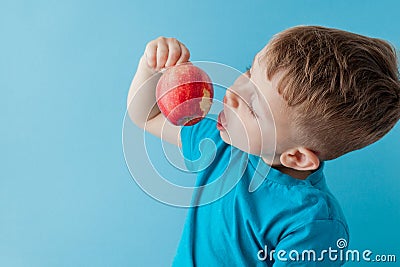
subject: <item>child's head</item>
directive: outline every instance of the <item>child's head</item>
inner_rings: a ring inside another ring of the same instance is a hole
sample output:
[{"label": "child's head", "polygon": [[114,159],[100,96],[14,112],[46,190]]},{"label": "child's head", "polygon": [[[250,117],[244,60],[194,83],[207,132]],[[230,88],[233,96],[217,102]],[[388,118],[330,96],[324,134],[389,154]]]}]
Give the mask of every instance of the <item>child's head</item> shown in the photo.
[{"label": "child's head", "polygon": [[[348,152],[362,148],[380,139],[396,124],[400,117],[400,84],[395,51],[388,43],[379,39],[371,38],[340,30],[314,26],[299,26],[284,31],[276,35],[256,56],[250,70],[244,75],[238,78],[226,94],[223,121],[226,131],[221,131],[221,137],[227,142],[245,151],[271,159],[270,164],[279,164],[299,170],[311,170],[317,168],[320,160],[328,160],[336,158]],[[276,136],[276,153],[274,158],[270,138]],[[249,140],[243,140],[246,133]]]}]

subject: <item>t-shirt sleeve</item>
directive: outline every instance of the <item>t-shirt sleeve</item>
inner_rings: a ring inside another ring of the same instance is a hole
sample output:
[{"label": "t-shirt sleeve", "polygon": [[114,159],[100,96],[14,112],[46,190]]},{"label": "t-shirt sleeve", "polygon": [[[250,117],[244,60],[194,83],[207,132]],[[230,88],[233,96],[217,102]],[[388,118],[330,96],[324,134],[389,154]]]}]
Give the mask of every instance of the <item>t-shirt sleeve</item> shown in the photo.
[{"label": "t-shirt sleeve", "polygon": [[218,147],[225,145],[220,137],[219,132],[216,127],[216,119],[210,115],[198,123],[192,126],[185,126],[181,128],[180,134],[182,147],[181,147],[184,158],[185,164],[189,171],[195,172],[199,171],[203,169],[210,164],[210,160],[214,158]]},{"label": "t-shirt sleeve", "polygon": [[182,153],[185,159],[185,163],[187,166],[187,160],[191,160],[192,158],[192,152],[193,148],[192,143],[192,136],[193,128],[197,127],[196,126],[196,125],[192,126],[182,126],[180,133],[181,139],[181,143],[182,145],[181,150],[182,148]]},{"label": "t-shirt sleeve", "polygon": [[349,236],[344,224],[336,220],[316,220],[297,228],[290,233],[284,236],[279,242],[275,249],[273,256],[274,260],[275,260],[274,267],[283,266],[340,266],[345,263],[347,247],[349,238]]}]

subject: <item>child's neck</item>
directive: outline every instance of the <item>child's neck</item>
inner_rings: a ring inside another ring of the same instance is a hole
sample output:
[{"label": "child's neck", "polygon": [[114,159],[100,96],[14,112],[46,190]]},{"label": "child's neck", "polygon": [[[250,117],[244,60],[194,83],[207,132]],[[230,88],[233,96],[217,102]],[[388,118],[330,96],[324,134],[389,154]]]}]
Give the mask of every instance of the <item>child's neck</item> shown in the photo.
[{"label": "child's neck", "polygon": [[281,172],[286,174],[294,178],[302,180],[306,179],[311,173],[312,175],[312,171],[299,171],[294,169],[288,168],[282,165],[278,166],[270,166],[280,171]]},{"label": "child's neck", "polygon": [[279,160],[275,161],[280,163],[273,164],[275,163],[273,161],[272,164],[267,162],[263,157],[261,157],[265,163],[281,172],[286,174],[296,179],[304,180],[305,179],[311,174],[314,172],[312,171],[301,171],[290,168],[287,167],[281,164]]}]

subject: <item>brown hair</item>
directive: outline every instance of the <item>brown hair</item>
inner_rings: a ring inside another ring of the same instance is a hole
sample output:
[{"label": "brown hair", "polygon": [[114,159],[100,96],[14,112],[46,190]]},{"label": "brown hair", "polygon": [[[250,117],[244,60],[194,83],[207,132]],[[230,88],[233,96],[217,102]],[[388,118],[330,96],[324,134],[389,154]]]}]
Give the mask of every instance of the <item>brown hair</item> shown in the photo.
[{"label": "brown hair", "polygon": [[286,101],[291,121],[296,133],[293,138],[297,143],[317,152],[321,160],[327,160],[336,158],[348,152],[362,148],[382,138],[396,123],[400,117],[400,82],[395,49],[385,41],[340,30],[316,26],[298,26],[284,31],[275,35],[265,49],[262,57],[266,60],[266,75],[269,80],[279,71],[284,72],[278,84],[278,91]]}]

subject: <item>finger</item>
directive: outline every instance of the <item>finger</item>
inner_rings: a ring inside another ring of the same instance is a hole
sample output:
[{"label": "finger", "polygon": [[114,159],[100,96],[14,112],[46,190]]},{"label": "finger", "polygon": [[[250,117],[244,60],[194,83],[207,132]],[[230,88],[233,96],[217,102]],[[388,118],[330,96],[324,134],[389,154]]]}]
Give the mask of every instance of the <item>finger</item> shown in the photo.
[{"label": "finger", "polygon": [[181,54],[179,59],[176,64],[184,63],[188,61],[190,57],[190,53],[189,51],[184,44],[180,43],[179,42],[181,49]]},{"label": "finger", "polygon": [[157,50],[157,65],[156,69],[159,70],[164,67],[167,60],[169,51],[167,43],[166,44],[165,39],[160,39],[158,43]]},{"label": "finger", "polygon": [[154,68],[156,67],[157,57],[156,59],[157,46],[157,42],[152,41],[147,44],[145,51],[145,55],[148,67]]},{"label": "finger", "polygon": [[165,65],[167,67],[175,65],[178,59],[180,58],[181,54],[181,47],[179,43],[176,39],[172,38],[169,41],[169,50],[168,59]]}]

